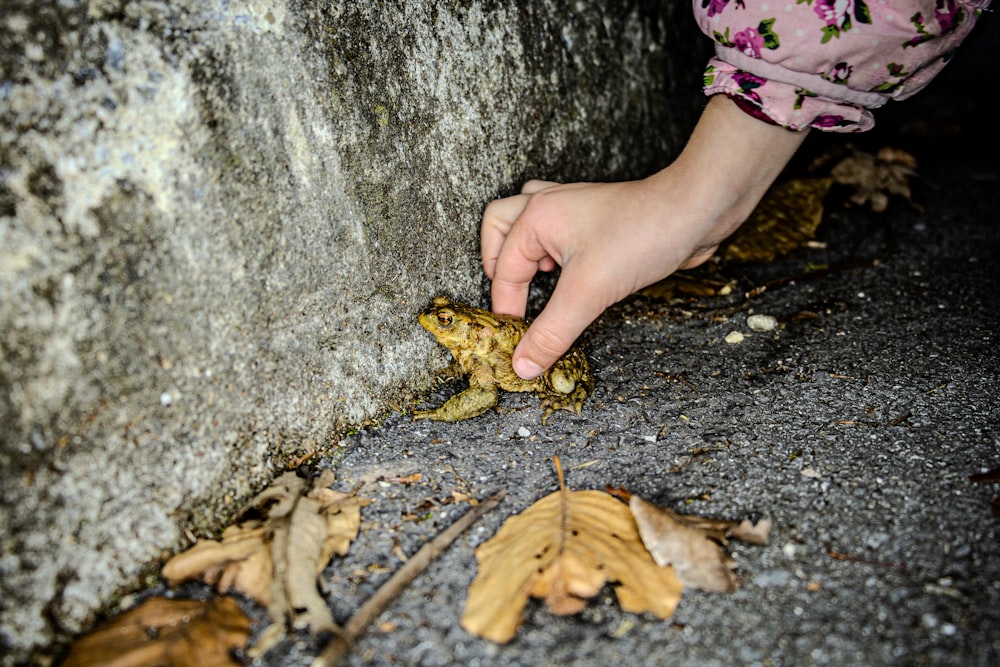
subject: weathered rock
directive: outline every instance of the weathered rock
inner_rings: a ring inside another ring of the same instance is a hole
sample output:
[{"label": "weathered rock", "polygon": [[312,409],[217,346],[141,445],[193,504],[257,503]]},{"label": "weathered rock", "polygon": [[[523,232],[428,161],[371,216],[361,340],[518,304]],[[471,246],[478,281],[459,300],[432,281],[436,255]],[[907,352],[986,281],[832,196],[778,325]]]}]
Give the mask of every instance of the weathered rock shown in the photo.
[{"label": "weathered rock", "polygon": [[4,664],[26,661],[88,625],[99,611],[194,533],[210,532],[295,455],[334,444],[342,429],[379,414],[427,385],[431,361],[445,359],[413,320],[415,312],[441,291],[476,301],[483,283],[477,255],[479,217],[485,203],[533,176],[561,179],[612,179],[645,174],[676,154],[702,103],[697,82],[705,47],[683,3],[629,1],[613,9],[559,0],[343,2],[90,0],[5,0],[0,11],[0,475],[4,494],[0,512],[0,642]]}]

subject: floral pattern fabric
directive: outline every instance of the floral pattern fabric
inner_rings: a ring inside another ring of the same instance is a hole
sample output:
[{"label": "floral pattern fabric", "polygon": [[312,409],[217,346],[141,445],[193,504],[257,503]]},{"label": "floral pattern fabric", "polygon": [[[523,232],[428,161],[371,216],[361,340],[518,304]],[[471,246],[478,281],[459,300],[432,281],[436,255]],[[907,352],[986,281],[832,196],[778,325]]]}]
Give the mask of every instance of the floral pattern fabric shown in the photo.
[{"label": "floral pattern fabric", "polygon": [[746,112],[794,130],[812,127],[827,131],[852,132],[868,130],[875,124],[871,110],[893,99],[903,99],[922,89],[946,64],[990,0],[778,0],[764,3],[751,0],[692,0],[700,30],[715,40],[716,54],[705,70],[704,91],[709,95],[722,93],[733,97]]}]

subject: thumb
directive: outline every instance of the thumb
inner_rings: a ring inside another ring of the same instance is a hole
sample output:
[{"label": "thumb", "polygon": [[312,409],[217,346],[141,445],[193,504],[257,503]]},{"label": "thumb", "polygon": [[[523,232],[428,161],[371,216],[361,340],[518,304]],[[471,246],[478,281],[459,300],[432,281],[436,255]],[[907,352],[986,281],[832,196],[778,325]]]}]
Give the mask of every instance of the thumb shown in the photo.
[{"label": "thumb", "polygon": [[543,311],[531,324],[516,348],[512,358],[512,366],[517,375],[526,380],[534,379],[553,365],[573,344],[580,335],[603,311],[611,303],[605,303],[601,296],[587,290],[575,289],[565,286],[567,276],[564,274]]}]

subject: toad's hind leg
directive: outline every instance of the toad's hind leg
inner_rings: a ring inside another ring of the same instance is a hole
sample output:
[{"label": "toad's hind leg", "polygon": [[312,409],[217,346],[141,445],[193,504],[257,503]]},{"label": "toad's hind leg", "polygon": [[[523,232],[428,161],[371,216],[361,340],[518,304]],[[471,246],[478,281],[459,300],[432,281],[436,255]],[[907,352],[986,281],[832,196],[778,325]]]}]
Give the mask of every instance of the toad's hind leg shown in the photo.
[{"label": "toad's hind leg", "polygon": [[438,421],[453,422],[474,417],[497,405],[499,398],[499,389],[495,384],[474,385],[450,398],[440,407],[430,410],[414,410],[413,419],[426,419]]},{"label": "toad's hind leg", "polygon": [[541,406],[545,411],[542,417],[543,426],[549,415],[556,410],[565,409],[580,414],[583,402],[592,390],[593,385],[589,370],[589,365],[583,354],[573,349],[570,354],[558,361],[546,375],[543,388],[537,392],[542,401]]}]

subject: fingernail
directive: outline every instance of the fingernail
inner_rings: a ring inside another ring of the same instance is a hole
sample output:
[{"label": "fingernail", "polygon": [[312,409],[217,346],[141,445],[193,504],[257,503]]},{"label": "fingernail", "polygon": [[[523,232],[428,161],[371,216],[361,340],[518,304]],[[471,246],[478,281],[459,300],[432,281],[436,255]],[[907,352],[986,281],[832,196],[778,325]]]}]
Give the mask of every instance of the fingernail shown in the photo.
[{"label": "fingernail", "polygon": [[543,371],[542,367],[530,360],[522,357],[513,361],[513,367],[518,376],[526,380],[530,380],[535,378],[540,375]]}]

